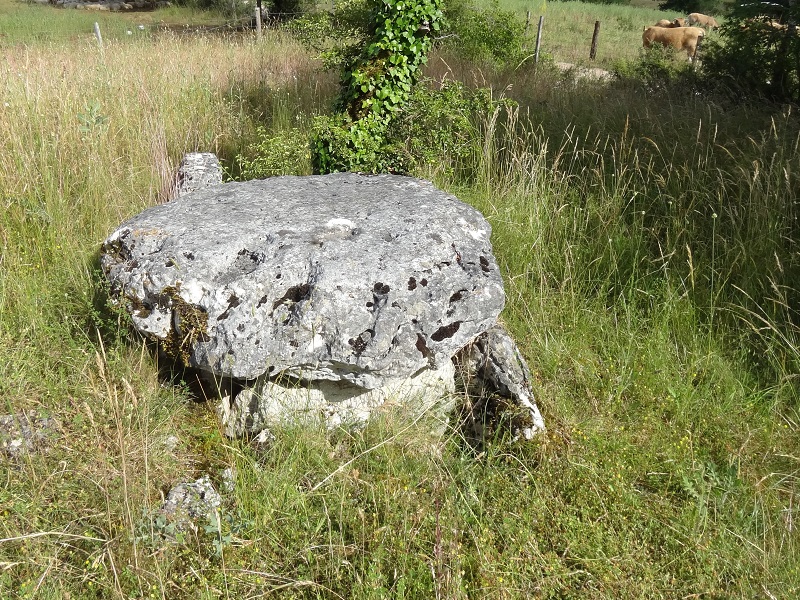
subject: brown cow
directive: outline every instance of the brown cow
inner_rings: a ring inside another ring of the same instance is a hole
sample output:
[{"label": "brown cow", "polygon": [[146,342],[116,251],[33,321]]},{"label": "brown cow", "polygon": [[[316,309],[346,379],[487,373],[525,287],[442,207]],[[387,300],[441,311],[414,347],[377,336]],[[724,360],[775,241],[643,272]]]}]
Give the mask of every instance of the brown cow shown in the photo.
[{"label": "brown cow", "polygon": [[[778,36],[789,31],[789,26],[778,21],[755,18],[748,18],[739,25],[740,31],[752,31],[757,33],[764,37],[771,37]],[[795,27],[794,34],[796,36],[800,35],[800,28]]]},{"label": "brown cow", "polygon": [[686,27],[686,19],[684,18],[676,18],[676,19],[672,21],[672,27]]},{"label": "brown cow", "polygon": [[677,50],[682,50],[686,52],[690,61],[694,61],[698,46],[705,34],[703,29],[695,27],[686,27],[664,28],[651,26],[644,29],[642,38],[644,47],[649,48],[654,44],[660,44],[666,47],[671,47]]},{"label": "brown cow", "polygon": [[665,19],[660,19],[662,20],[657,21],[654,26],[659,27],[661,27],[670,28],[675,26],[673,22],[669,20]]},{"label": "brown cow", "polygon": [[686,20],[688,26],[694,26],[701,27],[705,29],[714,29],[719,27],[719,25],[713,17],[698,13],[690,13]]},{"label": "brown cow", "polygon": [[[785,32],[789,31],[789,25],[785,23],[781,23],[775,20],[771,20],[767,22],[768,26],[773,29],[780,32]],[[796,27],[795,26],[794,35],[800,35],[800,28]]]}]

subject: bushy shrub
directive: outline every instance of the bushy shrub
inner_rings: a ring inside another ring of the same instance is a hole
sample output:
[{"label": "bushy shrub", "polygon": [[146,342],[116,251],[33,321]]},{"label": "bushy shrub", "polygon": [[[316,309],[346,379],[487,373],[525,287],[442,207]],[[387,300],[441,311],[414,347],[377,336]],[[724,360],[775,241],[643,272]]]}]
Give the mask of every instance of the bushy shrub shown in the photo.
[{"label": "bushy shrub", "polygon": [[441,27],[441,0],[421,0],[411,3],[400,0],[371,0],[372,20],[369,37],[356,57],[349,61],[342,75],[342,90],[337,103],[338,112],[335,116],[316,118],[313,135],[312,148],[315,171],[322,173],[341,171],[364,171],[369,172],[394,171],[395,167],[384,162],[387,129],[409,98],[420,73],[420,68],[427,60],[427,53],[432,44],[432,38]]},{"label": "bushy shrub", "polygon": [[491,96],[486,92],[470,92],[458,84],[416,86],[419,71],[436,36],[448,38],[451,47],[465,56],[507,64],[521,60],[524,25],[513,13],[497,9],[481,11],[465,3],[449,3],[448,33],[443,33],[441,0],[428,0],[412,3],[395,0],[345,0],[332,13],[309,15],[293,22],[290,28],[305,44],[321,53],[329,67],[344,65],[341,92],[334,115],[316,117],[312,130],[312,163],[314,172],[322,173],[340,171],[407,173],[434,170],[453,172],[474,148],[474,115],[483,115],[492,108]]},{"label": "bushy shrub", "polygon": [[800,102],[800,39],[795,25],[800,17],[800,5],[786,2],[767,5],[753,5],[738,7],[732,15],[720,29],[720,40],[711,40],[706,44],[704,56],[704,70],[708,82],[717,85],[722,84],[739,96],[763,97],[776,101]]},{"label": "bushy shrub", "polygon": [[[451,176],[472,164],[471,156],[481,148],[479,123],[490,115],[499,104],[508,104],[508,100],[493,100],[488,89],[470,90],[459,82],[452,81],[439,84],[431,80],[416,86],[402,110],[380,136],[364,134],[354,139],[342,126],[342,116],[318,117],[313,130],[326,140],[326,145],[315,148],[315,155],[320,156],[323,164],[335,163],[354,171],[371,172],[385,172],[431,176],[435,174]],[[314,169],[319,171],[321,166],[315,162]]]},{"label": "bushy shrub", "polygon": [[693,71],[691,65],[685,59],[684,53],[657,44],[646,49],[642,49],[639,59],[630,61],[619,61],[614,68],[614,72],[618,79],[624,81],[641,83],[649,90],[657,90],[676,83],[679,79],[686,80],[693,78]]},{"label": "bushy shrub", "polygon": [[386,172],[401,173],[405,170],[395,157],[395,153],[384,136],[384,129],[373,121],[358,124],[349,119],[346,114],[339,113],[332,116],[319,116],[314,119],[312,139],[312,168],[315,173],[345,172],[343,171],[374,173]]},{"label": "bushy shrub", "polygon": [[[496,0],[487,8],[481,8],[475,5],[473,0],[450,0],[442,5],[443,20],[434,42],[439,46],[450,49],[467,59],[494,63],[499,66],[516,66],[525,56],[524,43],[525,25],[521,18],[513,11],[501,9]],[[288,28],[305,46],[317,52],[323,57],[327,68],[340,68],[352,60],[373,31],[374,7],[370,0],[340,0],[335,3],[333,10],[309,13],[290,23]]]},{"label": "bushy shrub", "polygon": [[393,150],[405,172],[430,176],[434,173],[450,176],[472,164],[471,158],[475,152],[479,152],[482,144],[479,123],[486,120],[499,104],[509,104],[509,99],[494,100],[489,89],[470,90],[460,82],[448,81],[441,84],[429,81],[416,87],[401,115],[394,120],[387,134]]},{"label": "bushy shrub", "polygon": [[501,9],[497,0],[493,0],[490,6],[485,9],[478,8],[468,0],[455,0],[448,3],[445,10],[445,24],[441,44],[445,47],[451,49],[460,56],[469,60],[493,62],[501,66],[508,65],[516,66],[525,56],[524,45],[525,24],[513,11]]},{"label": "bushy shrub", "polygon": [[259,179],[282,175],[307,175],[311,173],[311,155],[307,130],[298,128],[274,132],[269,131],[265,128],[259,127],[257,131],[257,140],[248,147],[245,153],[236,156],[237,179],[242,180]]}]

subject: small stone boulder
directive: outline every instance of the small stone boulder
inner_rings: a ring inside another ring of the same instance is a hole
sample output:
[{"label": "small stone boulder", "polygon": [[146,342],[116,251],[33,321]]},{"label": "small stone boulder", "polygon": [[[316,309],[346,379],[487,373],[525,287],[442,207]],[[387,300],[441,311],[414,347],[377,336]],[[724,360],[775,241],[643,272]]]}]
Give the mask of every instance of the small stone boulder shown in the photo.
[{"label": "small stone boulder", "polygon": [[49,447],[59,425],[52,417],[41,415],[35,411],[27,413],[0,415],[0,457],[4,456],[14,460],[18,460],[29,454],[45,450]]},{"label": "small stone boulder", "polygon": [[537,432],[545,428],[543,419],[535,403],[531,390],[531,374],[516,344],[502,326],[496,325],[480,335],[454,357],[460,384],[468,401],[462,406],[465,438],[473,445],[480,446],[485,438],[490,437],[496,427],[505,426],[523,438],[529,439]]},{"label": "small stone boulder", "polygon": [[222,498],[213,486],[208,475],[204,475],[194,482],[180,483],[171,488],[161,508],[162,513],[172,522],[176,524],[178,530],[183,531],[197,528],[196,522],[208,521],[214,517],[222,502]]},{"label": "small stone boulder", "polygon": [[179,167],[175,180],[175,195],[179,197],[204,188],[222,183],[222,168],[216,156],[211,153],[190,153],[185,155]]}]

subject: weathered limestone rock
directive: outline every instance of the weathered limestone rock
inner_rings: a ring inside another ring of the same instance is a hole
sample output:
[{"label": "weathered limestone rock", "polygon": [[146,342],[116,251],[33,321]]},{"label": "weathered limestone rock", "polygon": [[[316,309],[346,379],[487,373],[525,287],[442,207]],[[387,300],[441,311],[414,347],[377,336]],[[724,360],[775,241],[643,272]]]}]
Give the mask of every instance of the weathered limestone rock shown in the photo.
[{"label": "weathered limestone rock", "polygon": [[412,407],[416,414],[426,411],[435,411],[443,424],[447,421],[446,415],[454,409],[454,369],[451,361],[445,361],[438,370],[424,369],[415,375],[399,379],[375,389],[369,389],[347,383],[320,380],[301,385],[296,382],[287,382],[263,376],[237,394],[225,394],[220,405],[220,418],[225,427],[225,434],[231,437],[254,434],[279,424],[294,423],[310,423],[322,420],[329,429],[342,424],[364,423],[374,410],[384,405],[397,403]]},{"label": "weathered limestone rock", "polygon": [[545,430],[544,422],[533,398],[530,372],[515,342],[501,326],[496,325],[480,335],[454,357],[462,385],[471,405],[467,415],[468,427],[473,441],[480,442],[484,437],[484,430],[498,425],[503,420],[508,421],[504,424],[517,435],[530,440],[537,431]]},{"label": "weathered limestone rock", "polygon": [[185,155],[179,167],[176,178],[176,195],[180,197],[195,191],[214,185],[222,183],[222,169],[218,159],[213,153],[190,153]]},{"label": "weathered limestone rock", "polygon": [[[212,376],[224,397],[220,410],[228,435],[254,434],[274,423],[310,415],[333,426],[344,421],[363,421],[372,410],[388,401],[412,402],[424,407],[453,392],[453,356],[495,324],[505,302],[502,281],[490,244],[490,226],[479,212],[423,180],[387,175],[338,174],[308,177],[279,177],[261,181],[212,185],[204,175],[184,177],[198,184],[172,202],[149,209],[119,227],[103,244],[101,263],[115,295],[129,308],[134,326],[184,363]],[[508,389],[525,378],[493,376]],[[208,155],[189,160],[207,174]]]},{"label": "weathered limestone rock", "polygon": [[129,301],[135,326],[190,365],[223,377],[245,380],[281,373],[295,379],[344,381],[371,389],[449,360],[454,353],[495,322],[504,302],[502,283],[489,243],[490,227],[477,211],[422,181],[402,177],[338,174],[313,177],[283,177],[211,187],[183,197],[179,201],[151,208],[120,227],[103,245],[102,265],[117,294]]},{"label": "weathered limestone rock", "polygon": [[181,483],[173,487],[169,492],[161,508],[162,512],[181,530],[196,529],[195,521],[207,521],[212,517],[221,504],[222,498],[214,488],[207,474],[194,482],[188,483]]},{"label": "weathered limestone rock", "polygon": [[236,469],[233,467],[226,467],[220,472],[221,478],[221,488],[224,493],[230,493],[234,491],[236,487],[237,473]]},{"label": "weathered limestone rock", "polygon": [[26,454],[46,449],[57,427],[57,423],[52,417],[39,415],[35,412],[4,415],[0,415],[0,456],[4,455],[13,460],[20,459]]}]

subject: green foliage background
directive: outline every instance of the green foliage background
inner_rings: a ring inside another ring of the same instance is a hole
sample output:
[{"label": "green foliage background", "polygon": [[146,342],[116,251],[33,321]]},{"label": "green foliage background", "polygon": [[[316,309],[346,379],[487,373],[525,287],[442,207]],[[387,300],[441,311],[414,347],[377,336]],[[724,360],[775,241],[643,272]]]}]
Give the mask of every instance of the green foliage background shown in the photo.
[{"label": "green foliage background", "polygon": [[663,10],[670,10],[682,12],[685,15],[695,12],[708,15],[718,16],[727,13],[735,3],[728,0],[667,0],[658,5]]},{"label": "green foliage background", "polygon": [[517,66],[526,56],[523,48],[525,23],[515,12],[500,7],[499,1],[494,0],[486,7],[477,6],[469,0],[451,0],[445,3],[446,24],[443,33],[442,47],[447,48],[467,60],[490,63],[501,66]]},{"label": "green foliage background", "polygon": [[735,7],[721,30],[721,38],[708,45],[703,69],[709,82],[718,82],[740,97],[762,97],[772,101],[787,101],[795,103],[800,102],[800,38],[797,34],[797,23],[800,16],[800,5],[785,0],[764,5],[744,5]]}]

